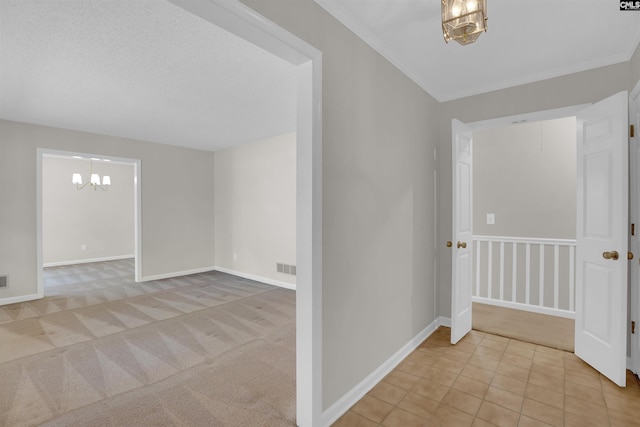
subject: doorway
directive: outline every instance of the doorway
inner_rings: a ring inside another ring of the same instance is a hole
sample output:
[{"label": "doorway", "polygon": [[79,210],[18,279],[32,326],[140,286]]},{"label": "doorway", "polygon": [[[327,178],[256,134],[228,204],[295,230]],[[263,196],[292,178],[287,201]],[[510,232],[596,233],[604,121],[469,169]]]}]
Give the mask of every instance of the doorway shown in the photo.
[{"label": "doorway", "polygon": [[479,330],[573,352],[575,275],[576,199],[576,122],[574,116],[549,120],[517,123],[473,131],[473,242],[475,253],[473,259],[473,328]]},{"label": "doorway", "polygon": [[474,220],[473,191],[473,132],[476,131],[508,126],[517,123],[535,122],[575,116],[585,105],[571,107],[500,118],[471,123],[463,123],[454,119],[452,124],[453,184],[454,191],[453,200],[453,244],[449,244],[452,249],[452,309],[451,313],[452,333],[452,343],[456,343],[472,326],[472,302],[473,284],[478,289],[480,285],[473,282],[473,224]]},{"label": "doorway", "polygon": [[[628,185],[627,156],[628,152],[627,122],[628,92],[620,92],[577,112],[577,163],[576,302],[575,353],[619,385],[625,386],[626,355],[624,343],[626,339],[626,312],[627,280],[626,256],[618,264],[619,252],[624,256],[627,250],[627,205]],[[472,251],[463,240],[469,241],[472,234],[472,196],[471,165],[472,128],[454,119],[453,128],[454,185],[453,208],[454,215],[453,238],[459,242],[453,255],[452,288],[452,343],[461,338],[471,326],[471,285],[468,280]],[[542,287],[539,294],[542,300]]]},{"label": "doorway", "polygon": [[188,0],[170,0],[176,5],[260,47],[297,67],[298,73],[296,155],[296,305],[296,402],[297,424],[303,426],[319,425],[322,418],[322,212],[322,53],[297,37],[261,16],[253,10],[236,0],[215,0],[211,2],[199,3]]},{"label": "doorway", "polygon": [[[141,193],[140,188],[141,176],[140,160],[92,154],[46,149],[37,149],[37,247],[38,293],[41,298],[45,294],[44,281],[44,269],[45,264],[43,214],[43,200],[44,196],[43,187],[43,171],[45,159],[55,159],[63,161],[62,166],[67,167],[69,163],[74,164],[73,159],[77,161],[81,159],[99,161],[122,165],[127,169],[132,170],[132,191],[126,194],[132,194],[133,235],[131,237],[133,241],[134,277],[136,282],[141,281],[142,270],[141,265]],[[121,258],[123,257],[95,257],[82,255],[88,248],[87,242],[78,244],[76,253],[68,247],[56,248],[61,257],[56,264],[60,264],[62,259],[77,261],[85,258],[85,262]],[[63,207],[64,211],[63,216],[68,213],[69,216],[56,223],[50,224],[67,230],[73,230],[75,226],[73,216],[70,211],[74,205]],[[69,175],[68,186],[73,191],[77,191],[77,185],[71,182],[71,175]],[[93,190],[85,188],[85,191],[98,191],[98,187]],[[100,235],[95,235],[96,241],[100,241]],[[50,265],[52,258],[48,258],[46,263]],[[76,209],[83,205],[75,205]],[[86,227],[84,229],[86,237]]]}]

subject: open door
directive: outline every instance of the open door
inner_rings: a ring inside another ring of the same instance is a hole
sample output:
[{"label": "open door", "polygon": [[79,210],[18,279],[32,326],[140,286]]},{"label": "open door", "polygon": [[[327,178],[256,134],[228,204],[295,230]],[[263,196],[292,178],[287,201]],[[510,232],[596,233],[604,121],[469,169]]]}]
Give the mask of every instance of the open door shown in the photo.
[{"label": "open door", "polygon": [[[636,261],[640,255],[640,229],[636,228],[640,226],[640,136],[638,132],[640,128],[640,80],[630,94],[629,101],[629,124],[635,127],[634,135],[630,135],[630,195],[629,199],[630,207],[630,221],[633,225],[630,245],[631,251],[636,256],[630,265],[630,287],[628,295],[631,299],[629,324],[634,321],[637,329],[639,323],[640,315],[640,261]],[[631,369],[635,374],[640,374],[640,334],[632,332],[629,341],[631,348]]]},{"label": "open door", "polygon": [[628,201],[628,115],[628,95],[626,91],[617,94],[580,111],[577,116],[577,217],[575,354],[620,386],[626,386],[627,305]]},{"label": "open door", "polygon": [[458,120],[452,120],[452,129],[453,186],[452,209],[453,214],[452,225],[452,235],[454,240],[452,245],[451,336],[451,343],[455,344],[471,330],[472,324],[472,257],[473,248],[472,233],[472,129]]}]

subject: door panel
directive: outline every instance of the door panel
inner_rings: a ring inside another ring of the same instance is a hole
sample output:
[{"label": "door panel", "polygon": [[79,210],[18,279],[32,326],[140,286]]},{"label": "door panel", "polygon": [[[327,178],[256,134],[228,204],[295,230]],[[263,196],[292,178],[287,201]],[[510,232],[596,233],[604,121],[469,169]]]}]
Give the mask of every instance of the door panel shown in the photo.
[{"label": "door panel", "polygon": [[452,250],[452,280],[451,341],[454,345],[471,330],[472,322],[472,307],[471,294],[473,241],[472,240],[472,130],[461,121],[453,120],[452,125],[452,131],[453,185],[452,210],[453,214],[452,229],[452,235],[454,239]]},{"label": "door panel", "polygon": [[[577,217],[575,354],[620,386],[624,386],[626,381],[627,266],[628,238],[628,183],[627,92],[621,92],[581,111],[577,117]],[[614,250],[618,253],[618,260],[611,256]]]},{"label": "door panel", "polygon": [[[629,325],[631,321],[635,321],[637,329],[640,318],[640,264],[637,260],[640,255],[640,211],[640,174],[638,170],[640,167],[640,137],[638,134],[640,131],[640,80],[630,95],[629,112],[629,122],[635,126],[635,133],[634,137],[630,138],[630,200],[629,198],[631,218],[630,222],[635,224],[635,232],[632,236],[630,245],[631,249],[635,256],[635,260],[631,262],[630,275],[631,275],[628,295],[630,298],[630,311],[627,324]],[[637,374],[640,372],[640,340],[638,337],[640,334],[637,332],[630,335],[628,342],[631,348],[631,355],[632,363],[631,370]]]}]

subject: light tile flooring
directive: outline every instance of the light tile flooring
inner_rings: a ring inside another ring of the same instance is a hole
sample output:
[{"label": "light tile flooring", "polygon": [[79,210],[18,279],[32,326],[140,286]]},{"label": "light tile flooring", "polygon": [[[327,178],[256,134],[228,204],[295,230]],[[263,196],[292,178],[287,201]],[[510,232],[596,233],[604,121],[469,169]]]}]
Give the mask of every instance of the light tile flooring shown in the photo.
[{"label": "light tile flooring", "polygon": [[627,388],[619,388],[572,353],[475,331],[469,334],[455,346],[450,345],[450,328],[440,328],[414,351],[393,371],[334,424],[335,427],[357,427],[380,426],[390,427],[435,426],[451,427],[460,426],[626,426],[640,426],[640,384],[637,377],[627,371]]}]

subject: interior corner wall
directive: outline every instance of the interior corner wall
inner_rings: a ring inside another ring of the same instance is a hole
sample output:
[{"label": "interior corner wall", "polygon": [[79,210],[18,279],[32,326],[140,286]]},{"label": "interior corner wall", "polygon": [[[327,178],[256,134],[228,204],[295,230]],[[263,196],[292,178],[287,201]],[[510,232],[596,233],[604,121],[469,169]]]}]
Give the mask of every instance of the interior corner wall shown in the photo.
[{"label": "interior corner wall", "polygon": [[295,286],[297,276],[277,271],[277,263],[296,265],[296,134],[295,132],[215,152],[214,180],[215,184],[215,264],[218,268]]},{"label": "interior corner wall", "polygon": [[[438,169],[439,181],[439,228],[443,241],[451,240],[452,222],[451,200],[452,192],[451,121],[455,118],[466,123],[583,104],[597,102],[620,91],[629,90],[633,84],[632,67],[629,62],[617,64],[523,85],[447,102],[441,104],[440,136]],[[440,243],[439,248],[439,266],[438,307],[440,316],[450,317],[451,309],[451,249]]]},{"label": "interior corner wall", "polygon": [[322,52],[323,175],[322,362],[322,406],[325,410],[350,391],[436,320],[434,270],[435,249],[434,170],[434,149],[438,141],[438,103],[396,68],[312,0],[287,1],[275,0],[242,0],[251,8]]},{"label": "interior corner wall", "polygon": [[[473,132],[473,229],[475,235],[564,239],[575,239],[576,233],[576,119],[569,117],[478,130]],[[487,224],[488,213],[494,214],[495,224]]]},{"label": "interior corner wall", "polygon": [[37,148],[49,149],[135,159],[141,159],[141,179],[140,186],[142,194],[141,219],[142,275],[146,277],[174,275],[195,270],[212,269],[214,264],[214,186],[213,179],[202,179],[210,176],[214,163],[213,153],[209,152],[70,130],[0,120],[0,232],[0,274],[8,275],[9,286],[0,290],[0,300],[9,298],[35,294],[37,290],[36,187]]},{"label": "interior corner wall", "polygon": [[[133,257],[135,250],[134,166],[130,164],[97,161],[49,156],[44,156],[42,163],[42,220],[43,262],[45,266],[83,262],[90,260],[101,260]],[[89,178],[90,169],[102,176],[110,176],[112,184],[106,191],[97,188],[93,189],[88,185],[79,191],[71,181],[72,173],[81,173],[85,183]]]}]

